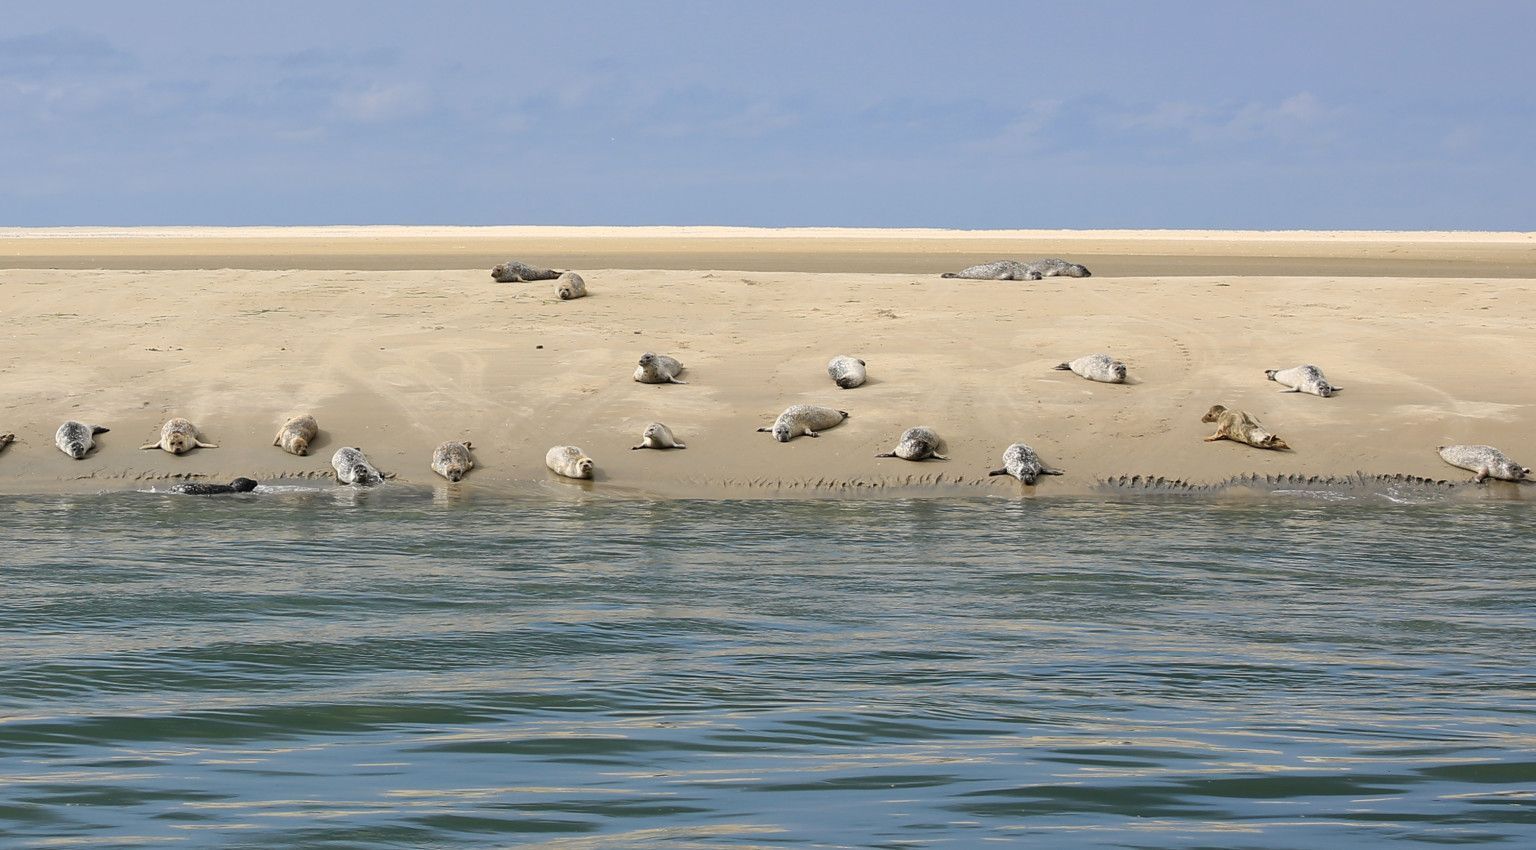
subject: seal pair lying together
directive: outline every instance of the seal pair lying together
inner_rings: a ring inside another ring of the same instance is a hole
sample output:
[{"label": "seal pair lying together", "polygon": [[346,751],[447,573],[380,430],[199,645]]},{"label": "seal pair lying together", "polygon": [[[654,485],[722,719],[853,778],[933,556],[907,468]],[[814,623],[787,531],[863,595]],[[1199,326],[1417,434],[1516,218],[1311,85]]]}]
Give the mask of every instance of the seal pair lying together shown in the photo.
[{"label": "seal pair lying together", "polygon": [[1020,281],[1039,280],[1044,277],[1063,276],[1078,278],[1090,277],[1091,273],[1085,266],[1056,258],[1048,258],[1029,262],[1010,260],[1002,260],[968,267],[957,273],[943,273],[941,277],[950,279],[1007,280]]}]

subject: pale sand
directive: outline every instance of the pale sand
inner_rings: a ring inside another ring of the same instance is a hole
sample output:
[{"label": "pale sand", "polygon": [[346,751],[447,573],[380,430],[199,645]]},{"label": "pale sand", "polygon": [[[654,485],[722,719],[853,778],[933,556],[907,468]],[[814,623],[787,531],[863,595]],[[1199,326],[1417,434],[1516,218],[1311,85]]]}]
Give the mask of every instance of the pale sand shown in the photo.
[{"label": "pale sand", "polygon": [[[0,384],[0,427],[21,441],[0,453],[0,493],[88,491],[162,485],[164,475],[261,478],[326,473],[336,447],[358,445],[399,482],[448,486],[427,468],[433,446],[446,439],[472,439],[479,467],[459,487],[487,491],[704,497],[1027,492],[1015,480],[986,477],[1010,442],[1025,440],[1068,475],[1041,480],[1038,495],[1091,493],[1097,479],[1133,473],[1212,481],[1240,473],[1398,473],[1465,480],[1433,452],[1445,442],[1493,443],[1528,465],[1536,461],[1536,381],[1531,380],[1531,317],[1536,315],[1536,240],[1529,234],[952,233],[946,232],[382,228],[0,231],[0,329],[7,343]],[[942,280],[932,273],[994,258],[1058,255],[1088,263],[1096,276],[1025,283]],[[558,257],[606,255],[611,266],[580,266],[592,296],[561,303],[552,283],[496,284],[488,275],[490,257],[567,267]],[[1288,454],[1204,441],[1203,411],[1216,402],[1250,410],[1296,449]],[[753,430],[798,401],[848,409],[853,418],[819,438],[780,444]],[[218,447],[180,457],[139,449],[169,416],[189,416]],[[1315,362],[1345,391],[1331,399],[1277,392],[1262,370]],[[950,462],[877,459],[907,426],[929,425],[948,438]],[[1125,360],[1134,385],[1094,385],[1051,366],[1099,350]],[[292,457],[269,445],[279,422],[300,411],[317,415],[323,432],[311,457]],[[74,462],[52,447],[53,430],[68,417],[111,427],[89,459]],[[542,465],[546,449],[565,442],[581,446],[598,461],[597,482],[556,480]],[[647,386],[630,380],[636,358],[647,349],[681,358],[689,386]],[[870,383],[840,391],[824,373],[827,359],[842,352],[868,360]],[[1277,277],[1273,270],[1288,260],[1351,260],[1350,277]],[[629,451],[650,420],[667,422],[688,450]],[[1138,270],[1207,262],[1217,257],[1235,270],[1217,277]],[[902,273],[881,273],[893,260],[920,255],[955,261]],[[1499,268],[1455,277],[1402,274],[1403,266]],[[815,272],[821,252],[874,270]],[[371,271],[302,268],[313,257],[346,260]],[[96,269],[35,269],[42,259],[64,258]],[[658,258],[685,269],[704,256],[717,270],[658,271]],[[194,260],[212,270],[165,270],[167,257]],[[409,271],[425,256],[453,268]],[[1094,256],[1121,257],[1108,272]]]}]

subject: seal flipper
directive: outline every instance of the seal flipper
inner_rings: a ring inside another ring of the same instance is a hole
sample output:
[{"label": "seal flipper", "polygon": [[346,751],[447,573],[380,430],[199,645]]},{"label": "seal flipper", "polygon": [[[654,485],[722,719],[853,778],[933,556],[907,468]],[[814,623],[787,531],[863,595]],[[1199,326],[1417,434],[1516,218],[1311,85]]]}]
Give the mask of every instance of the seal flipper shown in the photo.
[{"label": "seal flipper", "polygon": [[951,279],[955,279],[960,278],[960,274],[947,272],[941,274],[941,278]]},{"label": "seal flipper", "polygon": [[642,442],[641,444],[634,446],[630,447],[631,450],[638,450],[643,449],[648,447]]},{"label": "seal flipper", "polygon": [[1301,391],[1300,386],[1296,387],[1292,387],[1283,389],[1278,392],[1282,393],[1300,393]]},{"label": "seal flipper", "polygon": [[689,382],[679,380],[675,377],[669,377],[669,383],[682,384],[686,385]]},{"label": "seal flipper", "polygon": [[1045,467],[1042,466],[1040,470],[1040,474],[1060,476],[1065,474],[1065,470],[1057,468]]},{"label": "seal flipper", "polygon": [[685,449],[688,447],[684,444],[680,443],[674,441],[673,448],[680,449]]},{"label": "seal flipper", "polygon": [[1007,475],[1008,473],[1006,467],[1001,468],[989,471],[987,475],[992,476]]},{"label": "seal flipper", "polygon": [[771,432],[773,428],[769,427],[760,427],[756,429],[756,432]]},{"label": "seal flipper", "polygon": [[199,440],[194,440],[195,447],[200,448],[218,448],[218,445],[214,444],[205,443]]},{"label": "seal flipper", "polygon": [[931,458],[946,461],[950,459],[949,457],[935,453],[930,455]]},{"label": "seal flipper", "polygon": [[92,435],[104,433],[108,433],[110,429],[105,427],[99,426],[91,426],[91,431]]},{"label": "seal flipper", "polygon": [[1062,363],[1052,368],[1055,370],[1062,371],[1070,371],[1071,367],[1069,363]]},{"label": "seal flipper", "polygon": [[882,458],[897,457],[896,453],[893,451],[889,452],[879,453],[873,456],[877,458]]}]

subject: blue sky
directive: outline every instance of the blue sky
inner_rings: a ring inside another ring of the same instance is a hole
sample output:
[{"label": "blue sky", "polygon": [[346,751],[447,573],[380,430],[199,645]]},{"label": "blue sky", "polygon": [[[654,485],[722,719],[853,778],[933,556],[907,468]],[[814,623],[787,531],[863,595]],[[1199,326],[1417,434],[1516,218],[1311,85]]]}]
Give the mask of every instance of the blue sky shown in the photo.
[{"label": "blue sky", "polygon": [[1536,3],[1441,3],[825,2],[731,3],[69,2],[10,4],[0,28],[0,225],[273,224],[705,224],[1065,228],[1156,227],[1536,230]]}]

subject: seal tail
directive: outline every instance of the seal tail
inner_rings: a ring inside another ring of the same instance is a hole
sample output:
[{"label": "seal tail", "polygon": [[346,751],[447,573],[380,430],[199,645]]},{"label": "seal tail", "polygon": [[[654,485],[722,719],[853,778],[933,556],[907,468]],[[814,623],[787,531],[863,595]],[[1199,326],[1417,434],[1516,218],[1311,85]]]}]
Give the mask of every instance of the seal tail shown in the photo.
[{"label": "seal tail", "polygon": [[1006,467],[989,471],[988,473],[989,477],[994,476],[1004,475],[1008,474]]},{"label": "seal tail", "polygon": [[110,429],[105,427],[99,426],[92,426],[91,431],[92,435],[104,433],[108,433]]},{"label": "seal tail", "polygon": [[1062,363],[1052,368],[1055,370],[1062,371],[1071,371],[1070,363]]},{"label": "seal tail", "polygon": [[1272,381],[1276,380],[1275,376],[1279,370],[1273,369],[1269,369],[1265,370],[1266,378]]},{"label": "seal tail", "polygon": [[941,278],[952,279],[960,278],[960,274],[947,272],[941,274]]}]

